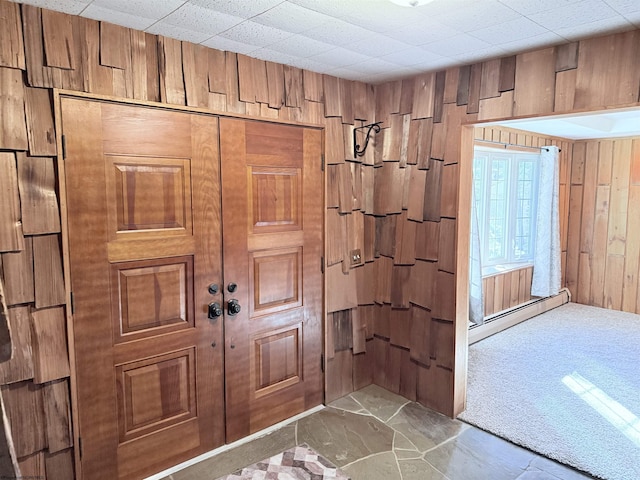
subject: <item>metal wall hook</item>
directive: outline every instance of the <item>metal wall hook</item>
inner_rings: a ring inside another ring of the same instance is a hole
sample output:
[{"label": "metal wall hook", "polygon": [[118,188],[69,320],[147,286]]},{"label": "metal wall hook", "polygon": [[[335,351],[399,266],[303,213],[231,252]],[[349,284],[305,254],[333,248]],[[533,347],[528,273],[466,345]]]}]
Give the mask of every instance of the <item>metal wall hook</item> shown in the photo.
[{"label": "metal wall hook", "polygon": [[[374,123],[354,128],[353,133],[354,153],[354,157],[358,157],[364,155],[369,142],[372,130],[376,133],[379,133],[381,129],[380,124],[383,122],[376,122]],[[357,142],[357,130],[363,130],[368,128],[364,144],[361,149],[359,144]]]}]

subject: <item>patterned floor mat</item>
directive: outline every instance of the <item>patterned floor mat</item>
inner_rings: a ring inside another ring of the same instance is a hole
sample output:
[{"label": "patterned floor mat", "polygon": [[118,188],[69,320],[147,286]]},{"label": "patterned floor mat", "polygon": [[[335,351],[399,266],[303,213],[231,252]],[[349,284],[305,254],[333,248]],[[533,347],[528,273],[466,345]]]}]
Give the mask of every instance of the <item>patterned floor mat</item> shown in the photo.
[{"label": "patterned floor mat", "polygon": [[342,472],[330,462],[305,444],[303,444],[285,451],[262,461],[220,478],[217,480],[351,480]]}]

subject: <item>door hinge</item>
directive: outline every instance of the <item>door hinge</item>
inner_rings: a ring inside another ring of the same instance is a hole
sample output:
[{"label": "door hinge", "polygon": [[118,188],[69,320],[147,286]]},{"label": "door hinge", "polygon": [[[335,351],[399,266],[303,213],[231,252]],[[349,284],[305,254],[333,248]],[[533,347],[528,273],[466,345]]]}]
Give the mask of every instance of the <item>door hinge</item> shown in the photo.
[{"label": "door hinge", "polygon": [[67,154],[66,153],[66,136],[64,135],[61,136],[61,140],[62,156],[63,160],[66,159]]},{"label": "door hinge", "polygon": [[324,353],[321,353],[321,372],[324,373],[325,371],[325,358]]},{"label": "door hinge", "polygon": [[325,172],[324,171],[325,169],[325,157],[323,153],[321,156],[321,171]]},{"label": "door hinge", "polygon": [[70,302],[71,312],[72,314],[75,313],[74,296],[73,292],[70,292]]},{"label": "door hinge", "polygon": [[82,439],[81,437],[80,437],[78,437],[78,444],[79,456],[81,460],[83,456]]},{"label": "door hinge", "polygon": [[323,274],[325,273],[324,256],[321,256],[320,261],[320,265],[321,273]]}]

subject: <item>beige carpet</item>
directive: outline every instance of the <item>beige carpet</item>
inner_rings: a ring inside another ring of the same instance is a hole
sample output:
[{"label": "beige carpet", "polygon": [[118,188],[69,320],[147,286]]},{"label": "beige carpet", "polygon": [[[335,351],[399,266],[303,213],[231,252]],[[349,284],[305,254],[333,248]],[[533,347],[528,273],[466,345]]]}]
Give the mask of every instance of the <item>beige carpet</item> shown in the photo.
[{"label": "beige carpet", "polygon": [[601,478],[612,480],[640,480],[640,316],[576,304],[567,304],[472,345],[469,352],[469,374],[467,410],[458,418],[549,457]]}]

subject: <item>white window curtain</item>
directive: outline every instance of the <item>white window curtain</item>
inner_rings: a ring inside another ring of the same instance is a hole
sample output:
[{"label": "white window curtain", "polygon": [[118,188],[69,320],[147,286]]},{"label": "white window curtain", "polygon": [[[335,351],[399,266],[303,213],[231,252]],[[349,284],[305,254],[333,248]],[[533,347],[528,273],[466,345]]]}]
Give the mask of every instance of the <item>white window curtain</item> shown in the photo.
[{"label": "white window curtain", "polygon": [[470,252],[469,292],[469,320],[477,325],[484,323],[484,306],[482,286],[481,241],[479,231],[478,217],[475,198],[476,193],[472,190],[471,227]]},{"label": "white window curtain", "polygon": [[536,233],[533,274],[531,292],[531,296],[546,297],[559,293],[561,284],[561,259],[559,213],[559,149],[553,145],[542,148],[540,158],[538,200],[536,224]]}]

